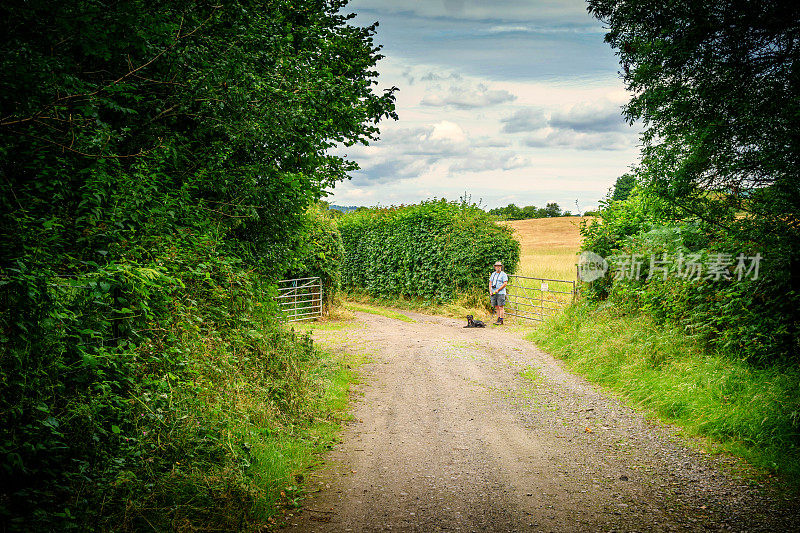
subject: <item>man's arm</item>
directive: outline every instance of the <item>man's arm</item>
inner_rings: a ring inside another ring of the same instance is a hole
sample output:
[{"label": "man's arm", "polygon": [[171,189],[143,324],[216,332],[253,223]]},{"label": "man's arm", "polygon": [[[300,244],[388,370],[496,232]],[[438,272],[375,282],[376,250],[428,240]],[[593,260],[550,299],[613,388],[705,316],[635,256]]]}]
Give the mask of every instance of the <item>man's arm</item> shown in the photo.
[{"label": "man's arm", "polygon": [[498,293],[506,287],[508,283],[508,276],[506,273],[503,277],[505,278],[505,280],[497,290]]}]

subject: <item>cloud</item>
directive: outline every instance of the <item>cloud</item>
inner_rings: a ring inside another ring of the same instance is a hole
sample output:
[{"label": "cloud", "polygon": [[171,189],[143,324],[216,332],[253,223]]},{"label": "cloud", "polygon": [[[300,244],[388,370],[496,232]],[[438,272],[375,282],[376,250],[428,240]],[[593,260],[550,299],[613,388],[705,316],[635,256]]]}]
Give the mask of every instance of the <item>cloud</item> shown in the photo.
[{"label": "cloud", "polygon": [[435,162],[429,158],[419,157],[399,156],[401,157],[389,158],[364,168],[353,176],[355,184],[363,184],[367,182],[373,184],[378,184],[418,177],[427,173]]},{"label": "cloud", "polygon": [[524,19],[555,21],[570,21],[580,16],[587,18],[585,0],[494,0],[490,3],[483,0],[414,0],[403,2],[380,0],[352,0],[347,8],[356,12],[367,11],[376,11],[388,14],[424,17],[445,17],[464,20],[483,20],[518,21]]},{"label": "cloud", "polygon": [[473,87],[452,85],[449,89],[443,92],[428,94],[423,97],[421,104],[426,106],[441,107],[449,106],[461,109],[470,109],[483,107],[487,107],[512,101],[517,97],[505,90],[490,90],[487,85],[481,83]]},{"label": "cloud", "polygon": [[463,73],[479,76],[489,75],[496,80],[533,80],[570,79],[575,77],[594,78],[604,75],[616,80],[619,64],[612,48],[603,42],[603,24],[586,13],[585,0],[492,0],[467,0],[446,5],[443,0],[415,0],[400,2],[393,0],[355,0],[342,11],[359,13],[353,23],[363,25],[381,22],[374,40],[376,44],[383,46],[382,55],[445,68],[455,66]]},{"label": "cloud", "polygon": [[437,73],[437,72],[430,71],[420,77],[420,81],[432,81],[457,80],[462,80],[462,75],[456,72],[452,72],[446,75]]},{"label": "cloud", "polygon": [[532,165],[532,160],[528,157],[520,155],[513,155],[504,161],[502,169],[506,170],[510,170],[516,168],[523,168],[528,167]]},{"label": "cloud", "polygon": [[633,145],[631,137],[620,133],[585,133],[562,129],[545,130],[525,140],[524,144],[531,147],[556,147],[580,150],[596,150],[613,151],[630,149]]},{"label": "cloud", "polygon": [[569,129],[579,132],[604,132],[625,130],[629,128],[622,115],[620,105],[607,101],[585,102],[577,104],[565,112],[554,112],[550,120],[550,126],[556,128]]},{"label": "cloud", "polygon": [[445,120],[429,126],[414,128],[403,128],[389,131],[384,135],[382,140],[384,144],[398,150],[399,154],[430,156],[434,160],[450,156],[467,154],[470,149],[466,133],[458,124]]},{"label": "cloud", "polygon": [[511,24],[506,25],[500,25],[492,26],[483,30],[485,33],[492,34],[519,33],[544,34],[557,34],[561,33],[582,34],[596,33],[603,34],[607,31],[603,27],[595,25],[577,25],[573,24],[559,27],[551,27]]},{"label": "cloud", "polygon": [[503,148],[510,147],[512,143],[505,138],[501,137],[494,138],[485,136],[470,140],[473,147],[490,148]]},{"label": "cloud", "polygon": [[448,168],[449,174],[457,174],[465,172],[480,172],[490,170],[509,170],[531,166],[532,162],[528,157],[516,154],[512,155],[488,152],[474,154],[470,157],[453,162]]},{"label": "cloud", "polygon": [[525,146],[540,148],[545,147],[584,150],[625,150],[634,147],[635,131],[629,127],[621,115],[619,104],[603,99],[578,103],[567,109],[555,109],[548,118],[542,109],[534,108],[527,108],[519,110],[499,121],[503,124],[502,133],[527,133],[533,134],[523,141]]},{"label": "cloud", "polygon": [[333,151],[338,155],[347,156],[361,165],[362,169],[353,174],[353,183],[357,186],[365,186],[369,184],[381,184],[420,177],[435,171],[451,175],[469,172],[481,172],[489,170],[507,170],[526,167],[532,165],[531,158],[508,149],[512,144],[505,139],[494,139],[484,136],[473,137],[458,124],[447,119],[436,123],[414,128],[392,128],[385,131],[380,141],[370,146],[342,148]]},{"label": "cloud", "polygon": [[508,133],[528,132],[537,130],[547,126],[548,122],[546,117],[542,110],[533,108],[526,108],[515,112],[511,115],[500,120],[504,125],[501,131]]}]

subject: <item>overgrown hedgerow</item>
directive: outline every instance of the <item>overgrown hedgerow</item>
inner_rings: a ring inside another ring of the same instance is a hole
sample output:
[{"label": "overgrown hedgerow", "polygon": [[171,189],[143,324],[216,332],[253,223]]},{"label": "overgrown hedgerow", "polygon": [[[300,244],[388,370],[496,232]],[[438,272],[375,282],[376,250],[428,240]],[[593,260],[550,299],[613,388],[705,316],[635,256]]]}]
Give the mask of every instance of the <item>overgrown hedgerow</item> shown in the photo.
[{"label": "overgrown hedgerow", "polygon": [[[298,487],[294,478],[309,462],[312,448],[325,443],[327,408],[322,400],[330,373],[339,369],[315,350],[310,339],[287,331],[276,324],[271,289],[254,273],[241,268],[241,262],[218,252],[218,243],[206,237],[184,234],[182,239],[171,239],[151,264],[122,263],[51,288],[51,314],[45,320],[59,320],[63,330],[57,344],[31,354],[22,347],[8,351],[0,369],[6,393],[2,398],[2,451],[7,460],[3,474],[2,522],[5,530],[70,530],[103,529],[126,530],[258,529],[275,510],[280,498]],[[113,298],[125,304],[118,314],[109,311]],[[117,343],[104,341],[114,333],[127,339]],[[99,346],[84,328],[91,324]]]},{"label": "overgrown hedgerow", "polygon": [[483,288],[492,264],[498,259],[504,261],[506,272],[513,273],[519,261],[519,243],[513,238],[511,229],[495,223],[493,218],[475,205],[441,200],[435,200],[407,206],[368,209],[345,215],[338,221],[346,254],[343,269],[342,281],[345,287],[366,289],[370,294],[381,297],[406,296],[447,301],[459,294]]},{"label": "overgrown hedgerow", "polygon": [[301,457],[306,435],[322,416],[317,401],[324,362],[306,341],[277,328],[278,313],[269,302],[278,276],[300,266],[328,270],[327,257],[305,262],[302,256],[316,235],[307,224],[306,209],[358,165],[330,152],[332,145],[367,144],[378,137],[378,122],[394,117],[394,88],[376,91],[378,48],[373,41],[377,26],[354,26],[342,0],[100,1],[102,0],[0,2],[3,37],[0,41],[0,367],[0,530],[48,531],[74,529],[238,530],[258,527],[275,502],[273,493]]}]

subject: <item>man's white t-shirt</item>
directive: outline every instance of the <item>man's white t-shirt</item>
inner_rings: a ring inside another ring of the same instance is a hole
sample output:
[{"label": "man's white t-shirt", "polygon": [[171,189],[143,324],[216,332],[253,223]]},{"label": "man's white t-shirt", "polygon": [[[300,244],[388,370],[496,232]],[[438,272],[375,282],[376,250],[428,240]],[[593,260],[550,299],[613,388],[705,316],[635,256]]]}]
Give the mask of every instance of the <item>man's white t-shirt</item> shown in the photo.
[{"label": "man's white t-shirt", "polygon": [[[508,275],[503,271],[499,272],[493,272],[490,276],[490,284],[493,290],[495,290],[502,285],[508,281]],[[499,294],[506,294],[506,289],[505,287],[497,293]]]}]

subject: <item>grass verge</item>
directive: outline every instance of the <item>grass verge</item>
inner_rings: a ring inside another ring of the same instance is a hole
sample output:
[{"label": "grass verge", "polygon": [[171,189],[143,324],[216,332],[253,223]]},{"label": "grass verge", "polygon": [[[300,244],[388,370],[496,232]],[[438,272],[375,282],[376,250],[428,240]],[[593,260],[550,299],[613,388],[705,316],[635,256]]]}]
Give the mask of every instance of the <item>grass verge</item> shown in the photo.
[{"label": "grass verge", "polygon": [[196,357],[190,358],[193,380],[168,379],[159,397],[143,396],[138,400],[144,411],[139,418],[145,422],[150,414],[161,420],[161,432],[138,429],[125,435],[138,435],[136,446],[148,452],[142,453],[142,467],[127,470],[115,480],[112,494],[120,513],[113,515],[115,531],[166,530],[191,531],[223,530],[258,531],[281,523],[283,517],[302,505],[304,473],[319,462],[320,455],[334,444],[346,414],[349,387],[358,377],[353,369],[360,361],[346,354],[331,354],[314,346],[309,336],[280,328],[264,335],[268,351],[260,353],[237,352],[217,339],[205,337]]},{"label": "grass verge", "polygon": [[362,312],[399,320],[410,323],[414,323],[417,321],[401,313],[382,307],[375,307],[354,302],[343,302],[343,306],[348,310]]},{"label": "grass verge", "polygon": [[769,475],[777,474],[795,489],[800,488],[800,371],[796,368],[755,368],[741,361],[729,359],[707,351],[678,328],[657,325],[645,315],[625,315],[613,308],[577,304],[529,334],[528,338],[567,363],[570,369],[620,393],[635,405],[681,428],[686,435],[705,437],[710,449],[739,455]]},{"label": "grass verge", "polygon": [[474,291],[460,295],[451,302],[442,303],[431,299],[429,300],[399,296],[390,300],[369,295],[366,291],[352,288],[342,294],[342,299],[347,308],[353,309],[353,305],[365,304],[374,306],[391,307],[396,309],[413,311],[423,314],[434,315],[462,319],[471,314],[477,319],[488,320],[491,316],[491,308],[489,304],[489,297],[486,291]]},{"label": "grass verge", "polygon": [[254,460],[248,472],[258,486],[267,489],[263,512],[269,524],[281,524],[301,507],[305,492],[303,484],[306,472],[321,464],[320,456],[337,441],[342,422],[352,417],[347,411],[350,386],[359,381],[355,368],[363,362],[353,356],[345,354],[336,354],[320,351],[318,362],[312,372],[313,379],[318,385],[317,393],[310,410],[308,423],[301,422],[291,431],[279,432],[269,437],[261,448],[253,454]]}]

